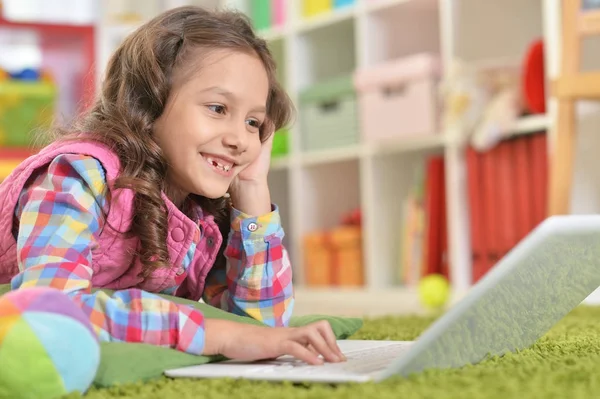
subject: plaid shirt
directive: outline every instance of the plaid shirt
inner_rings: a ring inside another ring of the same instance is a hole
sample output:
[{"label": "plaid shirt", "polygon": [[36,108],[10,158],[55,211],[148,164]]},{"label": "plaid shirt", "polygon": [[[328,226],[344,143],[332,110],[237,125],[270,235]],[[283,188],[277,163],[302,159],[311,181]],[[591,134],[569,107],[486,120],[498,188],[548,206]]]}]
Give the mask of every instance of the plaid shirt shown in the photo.
[{"label": "plaid shirt", "polygon": [[[152,293],[133,288],[118,291],[111,295],[103,292],[91,293],[92,263],[92,249],[101,227],[101,211],[106,201],[104,196],[106,185],[103,169],[96,159],[84,155],[66,154],[55,158],[46,171],[32,177],[20,196],[15,212],[18,220],[17,253],[20,273],[12,279],[12,288],[39,286],[55,287],[65,292],[84,310],[102,341],[141,342],[174,348],[188,353],[201,354],[204,347],[204,318],[201,312],[189,306],[177,304]],[[257,223],[260,228],[252,233],[241,232],[240,227],[247,215],[234,209],[232,215],[232,231],[224,253],[228,261],[222,269],[213,269],[209,272],[203,297],[207,303],[233,313],[252,317],[270,326],[283,326],[288,324],[293,305],[292,273],[287,253],[280,240],[265,242],[266,235],[283,236],[278,210],[275,206],[271,213],[259,217]],[[195,246],[191,246],[183,262],[186,270],[194,256]],[[176,285],[161,293],[173,294],[177,289]]]}]

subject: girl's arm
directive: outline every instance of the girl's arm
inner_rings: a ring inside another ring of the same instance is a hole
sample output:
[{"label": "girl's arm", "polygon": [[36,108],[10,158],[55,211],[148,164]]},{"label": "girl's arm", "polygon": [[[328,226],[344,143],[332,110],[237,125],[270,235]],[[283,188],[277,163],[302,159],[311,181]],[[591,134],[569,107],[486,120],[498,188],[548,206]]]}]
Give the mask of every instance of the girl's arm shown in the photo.
[{"label": "girl's arm", "polygon": [[[324,321],[297,328],[270,328],[216,319],[204,319],[203,314],[189,306],[179,305],[147,292],[136,289],[122,290],[111,295],[101,292],[91,294],[92,263],[91,250],[97,242],[105,183],[102,169],[96,160],[78,155],[61,155],[53,161],[48,170],[37,176],[22,194],[16,214],[20,220],[17,247],[20,272],[12,281],[12,288],[39,286],[50,286],[66,292],[84,311],[102,340],[111,341],[140,342],[173,348],[193,354],[221,354],[226,357],[243,360],[269,359],[283,355],[291,355],[312,364],[323,364],[320,353],[326,361],[339,361],[343,359],[331,327]],[[308,350],[309,345],[317,351]]]},{"label": "girl's arm", "polygon": [[225,267],[214,268],[209,272],[203,297],[207,303],[236,314],[252,317],[270,326],[287,326],[292,313],[294,302],[292,280],[292,271],[287,251],[282,243],[284,232],[282,228],[278,208],[273,205],[271,212],[258,217],[253,217],[234,208],[231,217],[231,230],[224,254],[227,260]]},{"label": "girl's arm", "polygon": [[91,293],[92,265],[92,250],[97,243],[97,236],[101,228],[101,207],[104,203],[105,176],[101,165],[93,158],[80,155],[69,154],[56,157],[48,169],[35,177],[21,195],[16,213],[20,221],[17,242],[17,253],[20,272],[12,281],[12,289],[36,286],[50,286],[66,292],[87,314],[101,340],[112,341],[140,342],[173,348],[193,354],[202,354],[205,344],[205,321],[202,313],[188,306],[176,304],[153,294],[137,289],[128,289],[116,292],[112,296],[102,292]]}]

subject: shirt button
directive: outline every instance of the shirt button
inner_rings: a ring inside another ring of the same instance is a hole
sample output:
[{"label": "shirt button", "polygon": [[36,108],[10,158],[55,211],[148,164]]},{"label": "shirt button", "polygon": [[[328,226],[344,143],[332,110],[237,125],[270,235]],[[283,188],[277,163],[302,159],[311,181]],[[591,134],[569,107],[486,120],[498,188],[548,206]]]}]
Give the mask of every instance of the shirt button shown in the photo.
[{"label": "shirt button", "polygon": [[207,242],[210,247],[212,247],[214,243],[214,239],[212,237],[208,237]]},{"label": "shirt button", "polygon": [[180,267],[177,271],[176,273],[178,276],[182,275],[185,271],[184,267]]},{"label": "shirt button", "polygon": [[171,235],[174,241],[179,242],[183,241],[184,237],[184,230],[179,227],[175,227],[172,232]]},{"label": "shirt button", "polygon": [[249,224],[247,228],[248,228],[249,231],[253,232],[257,230],[258,229],[258,225],[255,223],[253,222]]}]

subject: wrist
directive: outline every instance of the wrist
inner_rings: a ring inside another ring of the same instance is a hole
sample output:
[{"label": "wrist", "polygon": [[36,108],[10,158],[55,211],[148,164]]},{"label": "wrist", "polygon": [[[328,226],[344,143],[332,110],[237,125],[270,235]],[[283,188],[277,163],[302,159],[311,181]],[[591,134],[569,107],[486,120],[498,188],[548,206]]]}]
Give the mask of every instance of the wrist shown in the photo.
[{"label": "wrist", "polygon": [[256,348],[243,341],[249,336],[263,336],[266,327],[259,326],[227,320],[207,318],[205,321],[205,346],[202,354],[206,356],[217,355],[221,355],[231,359],[237,359],[252,358]]},{"label": "wrist", "polygon": [[234,322],[226,320],[207,318],[205,320],[205,342],[202,355],[209,356],[222,354],[225,350],[225,346],[229,339],[231,341],[231,333],[237,327]]},{"label": "wrist", "polygon": [[240,182],[237,182],[230,187],[230,194],[232,203],[235,208],[248,215],[257,217],[271,212],[271,201],[269,188],[267,181],[244,181]]}]

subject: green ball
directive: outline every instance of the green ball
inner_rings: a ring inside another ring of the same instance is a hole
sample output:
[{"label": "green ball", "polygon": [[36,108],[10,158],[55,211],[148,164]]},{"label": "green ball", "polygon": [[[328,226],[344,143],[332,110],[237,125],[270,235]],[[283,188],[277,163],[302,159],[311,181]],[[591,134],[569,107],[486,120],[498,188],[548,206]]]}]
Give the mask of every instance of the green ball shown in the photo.
[{"label": "green ball", "polygon": [[437,274],[431,274],[424,277],[419,281],[418,288],[419,298],[422,304],[429,308],[439,308],[446,304],[449,297],[450,286],[448,280],[443,275]]}]

